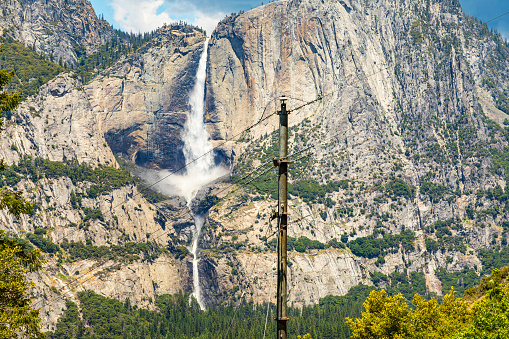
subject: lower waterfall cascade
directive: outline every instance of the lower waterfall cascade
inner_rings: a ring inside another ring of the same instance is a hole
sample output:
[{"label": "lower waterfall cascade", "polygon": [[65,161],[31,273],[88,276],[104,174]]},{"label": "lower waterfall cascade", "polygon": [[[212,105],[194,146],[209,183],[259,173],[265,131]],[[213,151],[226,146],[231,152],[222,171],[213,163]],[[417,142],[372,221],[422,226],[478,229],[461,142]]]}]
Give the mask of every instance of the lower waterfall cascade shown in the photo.
[{"label": "lower waterfall cascade", "polygon": [[[204,119],[205,111],[205,85],[209,38],[205,41],[202,54],[200,58],[194,87],[190,94],[189,103],[191,109],[186,122],[183,135],[184,147],[184,153],[187,165],[188,163],[187,172],[181,179],[180,183],[184,184],[184,186],[177,184],[181,188],[181,192],[187,202],[188,207],[192,210],[191,206],[199,189],[227,173],[224,168],[215,164],[214,157],[213,148],[210,142]],[[198,266],[199,262],[199,256],[198,258],[200,234],[205,220],[204,216],[193,213],[195,224],[195,229],[193,233],[192,243],[189,249],[193,256],[193,295],[196,299],[202,310],[206,309],[201,292],[199,270]]]}]

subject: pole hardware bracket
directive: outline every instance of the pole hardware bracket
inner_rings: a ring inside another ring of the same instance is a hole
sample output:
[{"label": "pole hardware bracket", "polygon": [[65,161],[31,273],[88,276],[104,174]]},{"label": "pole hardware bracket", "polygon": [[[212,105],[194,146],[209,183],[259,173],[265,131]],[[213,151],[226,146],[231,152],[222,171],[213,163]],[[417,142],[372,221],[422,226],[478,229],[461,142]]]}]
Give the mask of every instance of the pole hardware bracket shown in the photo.
[{"label": "pole hardware bracket", "polygon": [[271,221],[277,218],[279,218],[279,214],[276,210],[271,217]]},{"label": "pole hardware bracket", "polygon": [[279,318],[274,318],[275,321],[287,321],[290,319],[287,317],[283,317]]},{"label": "pole hardware bracket", "polygon": [[289,164],[293,163],[293,161],[289,161],[288,158],[274,158],[272,159],[274,167],[278,167],[281,165],[279,164],[285,163]]}]

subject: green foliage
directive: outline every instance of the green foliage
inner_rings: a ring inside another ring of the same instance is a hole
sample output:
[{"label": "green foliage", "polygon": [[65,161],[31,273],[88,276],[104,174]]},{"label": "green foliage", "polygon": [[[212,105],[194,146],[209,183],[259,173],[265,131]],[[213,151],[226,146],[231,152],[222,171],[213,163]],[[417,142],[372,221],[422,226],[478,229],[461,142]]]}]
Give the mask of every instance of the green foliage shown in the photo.
[{"label": "green foliage", "polygon": [[44,238],[41,234],[34,234],[28,233],[27,236],[28,240],[35,245],[42,251],[46,253],[54,253],[58,252],[58,245],[55,244],[48,239]]},{"label": "green foliage", "polygon": [[177,246],[174,252],[172,252],[174,255],[176,259],[181,260],[185,258],[190,253],[186,246]]},{"label": "green foliage", "polygon": [[19,91],[23,93],[25,97],[33,95],[37,92],[42,85],[46,83],[60,73],[65,71],[64,68],[50,61],[48,61],[33,50],[25,46],[19,42],[8,38],[3,44],[0,54],[0,60],[1,68],[14,70],[15,74],[13,81],[8,85],[9,90]]},{"label": "green foliage", "polygon": [[298,252],[303,253],[308,249],[324,249],[329,246],[316,240],[311,240],[308,238],[304,236],[298,238],[288,237],[288,244],[287,242],[288,249],[293,249]]},{"label": "green foliage", "polygon": [[503,283],[507,283],[509,275],[509,266],[505,266],[499,269],[494,269],[490,272],[493,274],[482,277],[479,285],[476,286],[465,291],[465,295],[464,298],[471,301],[479,299],[494,287]]},{"label": "green foliage", "polygon": [[409,230],[405,230],[398,234],[393,235],[389,234],[385,234],[380,239],[373,235],[366,237],[361,237],[349,242],[348,245],[354,255],[369,258],[375,258],[381,255],[385,255],[391,251],[397,251],[401,246],[404,251],[410,251],[414,249],[415,233]]},{"label": "green foliage", "polygon": [[506,246],[499,250],[497,249],[479,249],[479,257],[481,260],[483,267],[483,274],[489,273],[492,270],[507,265],[509,262],[509,247]]},{"label": "green foliage", "polygon": [[23,156],[17,165],[10,166],[0,181],[0,187],[6,185],[11,186],[18,183],[23,178],[29,179],[35,182],[42,178],[55,179],[62,177],[69,177],[75,185],[80,182],[90,182],[96,184],[87,190],[90,197],[94,198],[101,194],[106,194],[114,190],[130,184],[134,183],[133,177],[127,172],[113,167],[101,165],[93,168],[86,163],[79,163],[75,159],[63,162],[49,161],[51,160],[40,158],[33,158],[29,156]]},{"label": "green foliage", "polygon": [[[16,339],[20,337],[39,338],[46,337],[41,331],[39,310],[32,309],[32,301],[30,293],[35,284],[29,283],[26,276],[28,272],[34,272],[40,269],[42,265],[40,250],[35,250],[23,239],[13,239],[5,235],[4,231],[0,230],[0,337],[7,339]],[[0,209],[6,209],[17,218],[22,214],[28,214],[32,209],[32,204],[24,199],[21,191],[13,192],[11,187],[0,189]],[[4,89],[15,73],[0,69],[0,114],[4,114],[17,107],[21,98],[21,93],[15,91],[5,92]],[[0,163],[0,171],[4,171],[6,167],[5,162],[1,158]],[[0,131],[4,120],[0,119]]]},{"label": "green foliage", "polygon": [[416,308],[411,308],[409,304],[401,295],[389,296],[384,289],[380,291],[372,291],[363,305],[365,310],[359,319],[346,319],[353,333],[350,339],[406,338],[427,339],[448,337],[458,329],[465,327],[468,323],[468,303],[455,298],[455,292],[451,291],[440,304],[434,299],[427,301],[417,294],[413,297],[412,303]]},{"label": "green foliage", "polygon": [[420,192],[429,195],[433,203],[434,202],[435,203],[443,199],[446,193],[449,193],[449,188],[440,184],[435,183],[428,181],[423,181],[421,184]]},{"label": "green foliage", "polygon": [[51,339],[52,338],[68,339],[81,338],[84,334],[85,330],[84,325],[81,321],[78,308],[76,304],[68,300],[66,302],[66,309],[64,313],[57,324],[55,332],[50,334]]},{"label": "green foliage", "polygon": [[425,241],[426,249],[430,252],[434,252],[439,250],[439,247],[438,242],[430,238],[426,237]]},{"label": "green foliage", "polygon": [[83,208],[84,214],[85,212],[85,217],[83,218],[83,222],[86,222],[90,220],[97,220],[104,221],[104,217],[102,213],[99,209],[87,208]]},{"label": "green foliage", "polygon": [[81,242],[69,242],[65,239],[60,245],[68,254],[68,260],[73,261],[88,259],[99,260],[112,260],[126,262],[132,262],[140,259],[141,258],[145,261],[153,261],[166,251],[165,249],[155,243],[145,242],[138,243],[130,242],[123,245],[99,246],[93,246],[91,243],[86,245]]},{"label": "green foliage", "polygon": [[490,151],[492,155],[492,159],[493,165],[491,169],[492,174],[493,173],[498,173],[502,170],[504,171],[505,175],[506,182],[509,184],[509,147],[505,147],[502,151],[499,151],[499,150],[495,148],[491,148]]},{"label": "green foliage", "polygon": [[440,220],[435,223],[431,226],[426,228],[427,233],[432,233],[434,232],[438,240],[438,242],[428,237],[425,238],[425,244],[428,251],[432,252],[440,250],[447,251],[458,251],[465,254],[467,247],[465,243],[464,238],[457,236],[452,236],[451,228],[459,229],[460,225],[455,224],[453,219],[449,219],[444,221]]},{"label": "green foliage", "polygon": [[135,51],[153,38],[154,32],[140,34],[126,33],[119,30],[115,30],[116,35],[111,40],[100,46],[97,52],[86,56],[84,51],[80,46],[76,46],[78,50],[78,67],[77,72],[82,78],[84,83],[90,82],[98,73],[98,71],[104,70],[112,66],[123,57]]},{"label": "green foliage", "polygon": [[378,271],[373,271],[375,272],[371,273],[371,279],[373,283],[377,286],[381,286],[383,284],[387,283],[389,280],[388,276]]},{"label": "green foliage", "polygon": [[163,194],[148,187],[148,186],[141,182],[141,179],[135,177],[135,180],[137,184],[138,192],[149,202],[153,204],[157,204],[161,202],[165,201],[169,199],[169,197]]},{"label": "green foliage", "polygon": [[[451,293],[445,295],[443,300],[440,304],[435,300],[425,301],[419,294],[415,295],[412,301],[412,309],[401,295],[390,297],[384,290],[371,292],[364,305],[365,311],[360,319],[346,319],[353,332],[351,339],[362,338],[447,338],[451,339],[456,338],[468,339],[479,338],[509,338],[509,266],[500,270],[494,269],[491,276],[482,278],[480,285],[466,290],[463,300],[455,298],[455,290],[451,288]],[[440,275],[449,274],[443,271],[437,273]],[[468,301],[474,302],[473,306],[469,305]]]},{"label": "green foliage", "polygon": [[410,199],[415,197],[415,190],[416,190],[414,186],[406,184],[402,179],[397,179],[390,182],[386,185],[386,189],[391,196],[394,197],[403,197],[407,199]]},{"label": "green foliage", "polygon": [[18,217],[22,214],[28,214],[33,210],[33,205],[31,202],[24,199],[21,191],[14,192],[6,190],[2,190],[0,193],[0,209],[7,208],[10,214],[14,215],[14,216]]},{"label": "green foliage", "polygon": [[32,309],[32,298],[30,298],[30,289],[35,285],[27,281],[26,274],[30,271],[38,271],[41,267],[41,259],[40,252],[31,248],[20,239],[12,238],[7,237],[4,232],[0,230],[0,337],[7,339],[17,339],[21,335],[22,337],[39,338],[44,338],[40,326],[39,310]]},{"label": "green foliage", "polygon": [[507,114],[509,114],[509,90],[505,90],[503,91],[499,91],[498,93],[498,97],[496,100],[496,107],[500,110]]},{"label": "green foliage", "polygon": [[479,283],[481,279],[474,270],[470,270],[465,268],[460,272],[447,272],[446,268],[440,267],[435,272],[437,276],[440,280],[442,284],[442,293],[445,294],[450,291],[452,287],[457,291],[459,296],[462,296],[465,291],[466,290],[473,287]]},{"label": "green foliage", "polygon": [[407,298],[411,299],[416,292],[422,295],[426,294],[426,281],[423,273],[415,271],[408,273],[406,269],[402,272],[396,271],[387,276],[380,272],[376,271],[371,274],[371,278],[374,284],[379,287],[384,287],[393,294],[400,293]]},{"label": "green foliage", "polygon": [[[189,295],[180,293],[172,296],[168,295],[158,296],[155,301],[158,311],[141,310],[131,306],[128,298],[124,303],[100,296],[90,291],[78,293],[83,319],[79,318],[76,304],[67,302],[67,309],[57,324],[55,332],[49,333],[49,337],[57,339],[78,338],[82,339],[103,338],[132,338],[205,339],[223,338],[232,320],[236,302],[226,306],[212,306],[206,311],[201,311],[194,299],[189,303]],[[321,299],[318,305],[301,309],[289,307],[289,319],[288,327],[292,329],[289,339],[296,339],[299,333],[309,333],[312,338],[331,339],[347,339],[351,332],[344,321],[345,317],[357,317],[361,315],[362,302],[374,287],[360,285],[352,288],[346,296],[329,296]],[[229,338],[258,339],[264,329],[267,305],[257,305],[243,300],[239,305],[234,324],[230,329]],[[276,337],[276,323],[269,319],[267,330],[267,337]],[[270,304],[272,315],[274,311],[274,305]]]},{"label": "green foliage", "polygon": [[331,193],[340,189],[348,189],[349,185],[349,180],[334,181],[321,185],[316,180],[312,179],[304,179],[302,180],[298,180],[288,185],[288,191],[291,195],[300,197],[304,201],[308,203],[311,202],[317,202],[315,201],[326,203],[325,196],[327,193]]},{"label": "green foliage", "polygon": [[[312,240],[304,236],[298,238],[288,237],[287,240],[287,246],[288,250],[294,250],[298,252],[303,253],[307,250],[318,249],[324,249],[332,247],[335,248],[345,248],[344,244],[339,242],[335,239],[331,239],[327,244],[325,244],[317,240]],[[277,239],[273,239],[267,243],[266,243],[269,248],[275,249],[277,244]]]},{"label": "green foliage", "polygon": [[454,337],[464,339],[484,338],[489,339],[505,339],[509,338],[509,284],[507,280],[507,272],[509,271],[506,266],[502,271],[495,268],[492,272],[492,276],[484,278],[482,283],[483,287],[482,289],[484,297],[476,302],[472,308],[472,320],[469,326],[461,330],[459,334]]}]

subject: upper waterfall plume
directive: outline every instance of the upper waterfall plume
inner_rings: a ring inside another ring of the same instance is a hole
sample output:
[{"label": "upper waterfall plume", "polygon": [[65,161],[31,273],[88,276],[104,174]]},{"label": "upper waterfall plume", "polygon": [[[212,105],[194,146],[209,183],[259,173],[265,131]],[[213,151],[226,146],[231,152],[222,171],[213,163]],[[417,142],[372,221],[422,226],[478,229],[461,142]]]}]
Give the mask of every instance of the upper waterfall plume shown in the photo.
[{"label": "upper waterfall plume", "polygon": [[187,162],[194,161],[187,166],[187,176],[206,175],[214,166],[214,158],[211,145],[204,121],[205,84],[207,59],[208,43],[208,37],[204,44],[203,52],[200,58],[199,65],[196,75],[196,82],[189,98],[189,103],[191,111],[186,122],[184,136],[183,140],[185,144],[184,150],[184,155]]}]

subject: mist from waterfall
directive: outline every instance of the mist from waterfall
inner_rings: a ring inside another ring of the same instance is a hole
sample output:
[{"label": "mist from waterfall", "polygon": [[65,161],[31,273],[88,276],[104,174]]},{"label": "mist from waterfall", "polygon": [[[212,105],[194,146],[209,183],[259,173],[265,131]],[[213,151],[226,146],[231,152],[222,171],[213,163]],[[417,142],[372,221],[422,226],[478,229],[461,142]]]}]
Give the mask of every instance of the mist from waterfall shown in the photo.
[{"label": "mist from waterfall", "polygon": [[[183,151],[187,165],[185,174],[172,174],[168,171],[155,171],[145,170],[139,175],[148,182],[158,182],[154,187],[167,195],[179,195],[185,198],[189,209],[200,188],[229,173],[225,167],[215,165],[213,147],[210,141],[204,120],[205,110],[205,85],[209,38],[207,38],[200,58],[194,87],[190,94],[189,99],[190,112],[189,112],[182,137],[184,144]],[[189,249],[193,256],[193,294],[202,309],[205,309],[201,293],[198,263],[199,240],[202,227],[205,221],[204,216],[194,214],[195,226],[192,243]],[[159,182],[162,178],[166,178]]]}]

